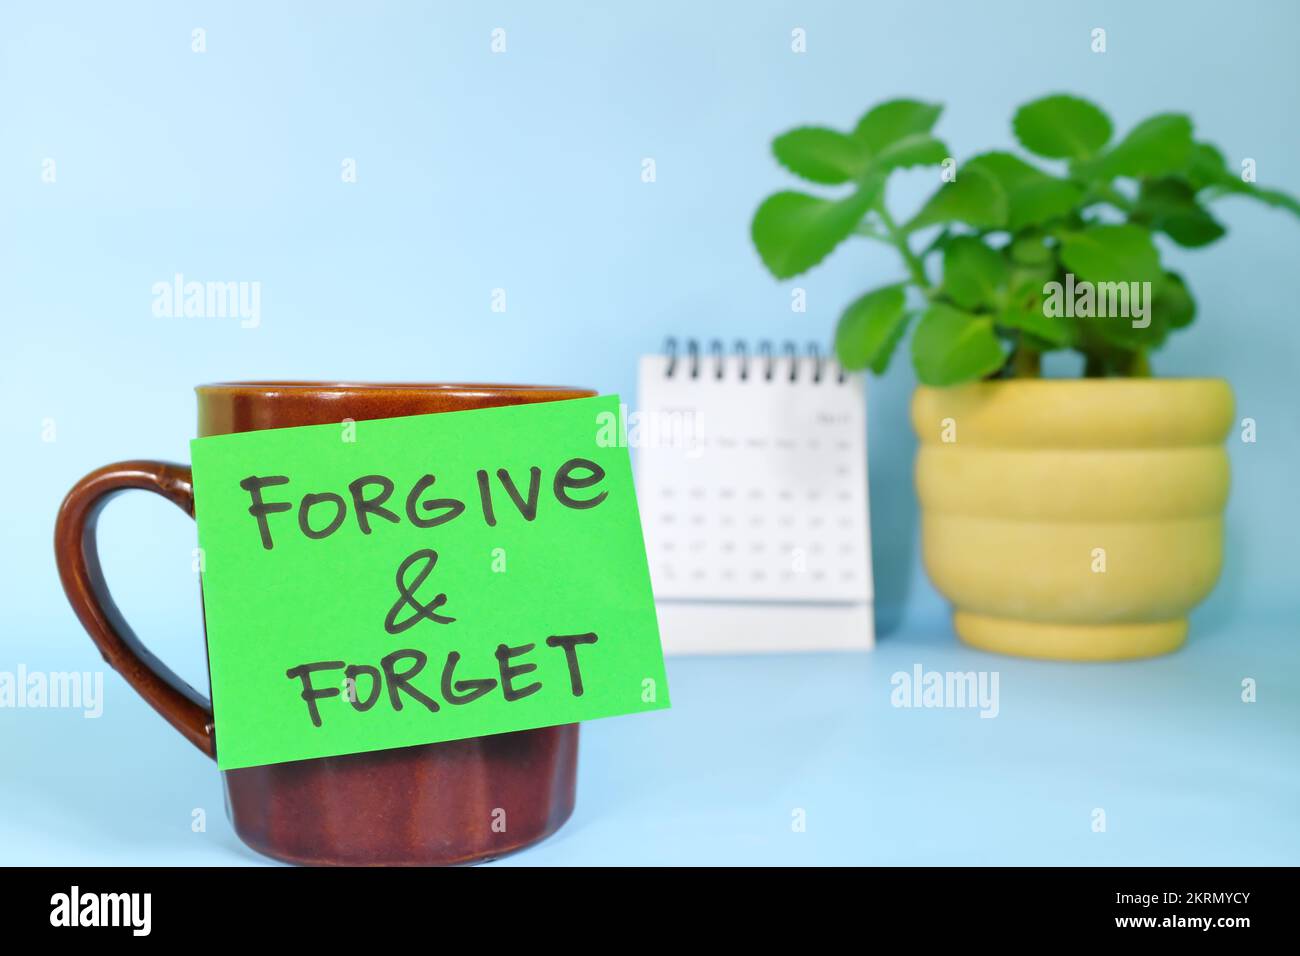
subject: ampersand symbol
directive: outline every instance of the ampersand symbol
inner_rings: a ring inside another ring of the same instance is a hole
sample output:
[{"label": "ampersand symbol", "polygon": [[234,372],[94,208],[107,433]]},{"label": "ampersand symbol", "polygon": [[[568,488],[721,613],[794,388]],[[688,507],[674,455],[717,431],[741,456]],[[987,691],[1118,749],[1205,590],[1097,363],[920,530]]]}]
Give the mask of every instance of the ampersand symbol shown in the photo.
[{"label": "ampersand symbol", "polygon": [[[396,582],[399,598],[387,614],[384,624],[386,631],[391,634],[399,634],[423,620],[446,624],[454,622],[455,618],[434,613],[436,609],[445,604],[447,600],[446,593],[438,593],[429,603],[420,603],[415,594],[436,565],[438,554],[430,549],[420,549],[408,556],[397,569]],[[408,570],[419,560],[424,560],[424,565],[409,583],[405,580]],[[407,605],[415,612],[400,622],[396,621],[398,613]]]}]

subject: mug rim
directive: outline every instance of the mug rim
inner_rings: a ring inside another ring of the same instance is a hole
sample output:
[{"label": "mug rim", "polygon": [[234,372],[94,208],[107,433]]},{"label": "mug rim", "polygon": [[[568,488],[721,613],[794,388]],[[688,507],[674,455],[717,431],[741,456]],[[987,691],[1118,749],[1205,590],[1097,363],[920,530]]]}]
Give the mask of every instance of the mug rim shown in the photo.
[{"label": "mug rim", "polygon": [[230,392],[249,392],[261,394],[270,394],[282,391],[304,393],[310,391],[356,393],[376,391],[405,391],[459,393],[469,392],[474,393],[485,392],[515,394],[545,392],[592,393],[593,389],[573,386],[499,383],[376,382],[289,380],[250,380],[208,383],[195,386],[195,393]]}]

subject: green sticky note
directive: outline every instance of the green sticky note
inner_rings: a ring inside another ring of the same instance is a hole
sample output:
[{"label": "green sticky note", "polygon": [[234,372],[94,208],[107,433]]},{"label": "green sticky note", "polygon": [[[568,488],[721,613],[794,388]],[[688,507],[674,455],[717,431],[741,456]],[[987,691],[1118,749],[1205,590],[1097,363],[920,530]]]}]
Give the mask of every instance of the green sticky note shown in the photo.
[{"label": "green sticky note", "polygon": [[628,452],[617,438],[618,397],[601,397],[351,423],[275,429],[197,439],[191,445],[218,764],[227,769],[461,739],[665,708],[669,697]]}]

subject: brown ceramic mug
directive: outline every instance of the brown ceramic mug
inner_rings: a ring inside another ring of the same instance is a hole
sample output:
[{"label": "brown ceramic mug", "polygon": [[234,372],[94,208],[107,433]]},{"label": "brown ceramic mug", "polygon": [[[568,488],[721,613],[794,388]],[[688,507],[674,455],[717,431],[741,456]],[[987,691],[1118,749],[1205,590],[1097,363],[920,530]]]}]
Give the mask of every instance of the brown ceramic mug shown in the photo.
[{"label": "brown ceramic mug", "polygon": [[[553,834],[572,813],[575,797],[578,726],[568,725],[390,750],[328,757],[224,771],[228,813],[239,838],[259,852],[293,863],[357,865],[429,865],[477,862],[519,849]],[[76,483],[62,504],[55,528],[56,558],[64,589],[76,613],[105,658],[154,709],[208,756],[215,758],[217,743],[211,704],[149,652],[124,621],[106,587],[96,549],[96,523],[103,505],[115,494],[131,487],[156,492],[194,516],[190,467],[154,461],[128,461],[99,468]],[[584,389],[501,385],[388,385],[253,382],[199,386],[199,437],[282,427],[365,420],[578,398],[596,394]]]}]

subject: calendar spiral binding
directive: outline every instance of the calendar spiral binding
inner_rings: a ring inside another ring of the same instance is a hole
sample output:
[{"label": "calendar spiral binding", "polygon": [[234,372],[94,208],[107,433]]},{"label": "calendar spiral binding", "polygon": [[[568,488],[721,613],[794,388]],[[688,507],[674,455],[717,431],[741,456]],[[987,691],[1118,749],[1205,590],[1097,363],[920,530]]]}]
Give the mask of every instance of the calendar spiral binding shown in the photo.
[{"label": "calendar spiral binding", "polygon": [[[752,373],[766,381],[775,381],[781,365],[786,369],[784,376],[789,382],[798,382],[800,369],[798,345],[788,340],[781,343],[779,355],[773,341],[760,339],[755,350],[752,364],[748,342],[737,340],[731,352],[740,358],[739,380],[748,381]],[[668,358],[666,377],[671,378],[680,373],[694,379],[699,378],[702,372],[707,373],[706,364],[711,364],[713,377],[720,380],[725,374],[725,348],[721,340],[715,338],[709,342],[707,355],[702,355],[700,340],[686,339],[681,350],[676,338],[667,338],[664,350]],[[833,380],[838,383],[846,382],[846,372],[835,360],[825,357],[817,343],[808,343],[804,354],[813,360],[812,382],[819,383],[825,379],[827,370],[833,370]]]}]

